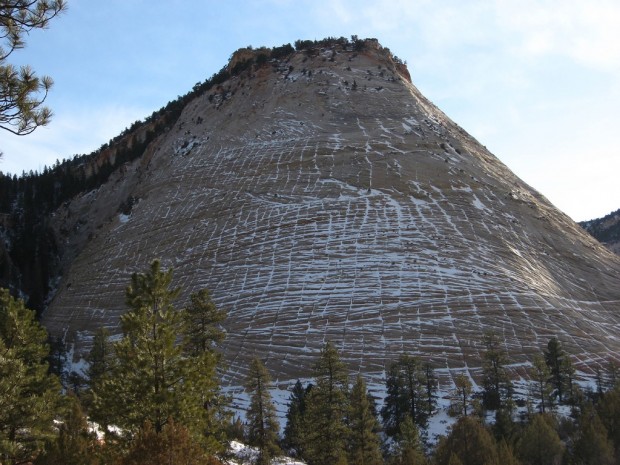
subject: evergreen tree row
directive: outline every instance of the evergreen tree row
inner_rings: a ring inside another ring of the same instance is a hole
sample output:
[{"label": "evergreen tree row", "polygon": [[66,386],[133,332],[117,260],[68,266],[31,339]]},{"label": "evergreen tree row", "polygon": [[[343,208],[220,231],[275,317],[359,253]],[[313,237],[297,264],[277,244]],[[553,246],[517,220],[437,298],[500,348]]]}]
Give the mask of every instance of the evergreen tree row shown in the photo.
[{"label": "evergreen tree row", "polygon": [[[349,464],[517,465],[522,464],[602,464],[611,465],[620,463],[620,438],[618,424],[620,417],[620,384],[617,380],[617,368],[611,363],[606,383],[594,392],[584,393],[574,383],[574,370],[569,361],[569,357],[556,338],[552,338],[541,356],[535,358],[543,361],[544,369],[533,362],[531,389],[526,402],[527,408],[521,415],[517,414],[512,385],[506,369],[509,359],[495,335],[489,334],[484,337],[483,390],[475,399],[470,378],[462,374],[456,375],[451,410],[458,420],[435,445],[421,439],[420,433],[435,410],[437,382],[432,367],[404,354],[391,365],[386,381],[384,404],[379,413],[362,377],[358,375],[351,387],[347,373],[333,344],[327,343],[315,364],[313,382],[305,386],[298,380],[291,392],[281,448],[289,454],[301,458],[310,465]],[[278,450],[274,429],[269,443],[253,443],[262,451],[264,446],[271,451]],[[559,403],[571,405],[569,418],[556,414],[553,409]],[[495,422],[485,425],[483,413],[488,409],[496,412]],[[538,390],[540,380],[533,377],[541,369],[545,372],[543,396]],[[247,421],[252,432],[254,418],[251,412]]]},{"label": "evergreen tree row", "polygon": [[[351,378],[333,343],[327,342],[314,363],[311,382],[304,386],[299,380],[291,390],[284,432],[280,435],[269,372],[259,358],[251,361],[245,386],[251,398],[245,421],[234,420],[220,386],[221,357],[216,348],[225,336],[220,326],[226,314],[215,307],[206,289],[191,295],[188,306],[180,308],[174,304],[182,289],[172,287],[172,270],[163,270],[156,260],[145,273],[134,273],[126,290],[127,313],[121,318],[121,336],[112,341],[104,328],[95,335],[85,379],[76,373],[66,373],[66,352],[61,339],[49,339],[32,312],[5,290],[0,291],[0,464],[11,465],[26,463],[80,465],[176,463],[216,465],[226,457],[229,439],[238,437],[257,449],[256,463],[267,465],[284,453],[298,457],[312,465],[432,464],[436,465],[555,464],[620,464],[620,388],[616,368],[612,363],[606,375],[598,374],[595,392],[583,392],[574,381],[575,371],[559,340],[552,338],[540,356],[535,357],[531,369],[531,390],[520,415],[507,369],[509,358],[494,334],[484,336],[482,393],[473,393],[470,377],[455,374],[452,413],[459,418],[435,445],[422,435],[437,407],[437,378],[431,365],[404,353],[387,370],[383,403],[380,410],[361,373]],[[556,415],[555,405],[570,405],[571,416]],[[495,422],[484,424],[488,410],[495,411]]]}]

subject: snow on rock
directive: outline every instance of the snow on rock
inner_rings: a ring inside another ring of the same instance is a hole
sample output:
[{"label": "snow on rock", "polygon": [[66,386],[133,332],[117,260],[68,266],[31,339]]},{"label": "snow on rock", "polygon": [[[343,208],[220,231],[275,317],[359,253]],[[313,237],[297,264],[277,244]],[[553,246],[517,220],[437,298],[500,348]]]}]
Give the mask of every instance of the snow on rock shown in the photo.
[{"label": "snow on rock", "polygon": [[[390,361],[407,351],[446,371],[440,381],[450,383],[449,370],[475,370],[480,364],[483,331],[497,332],[516,364],[521,366],[553,336],[557,336],[584,372],[605,364],[608,357],[620,358],[620,281],[620,259],[608,252],[420,94],[379,48],[360,53],[342,51],[329,60],[296,52],[282,67],[307,71],[299,80],[286,79],[270,66],[248,76],[237,76],[222,85],[218,100],[203,94],[190,101],[175,126],[149,147],[147,156],[130,164],[97,190],[72,201],[56,221],[71,221],[66,240],[72,260],[43,321],[52,334],[66,335],[68,344],[75,344],[75,359],[83,358],[96,330],[103,325],[116,334],[124,307],[124,290],[133,272],[143,272],[155,257],[174,270],[175,284],[185,289],[178,304],[185,305],[191,292],[207,287],[219,308],[227,310],[224,384],[242,386],[250,358],[261,356],[277,383],[309,375],[316,356],[327,340],[334,342],[351,370],[380,379]],[[132,209],[130,218],[114,221],[119,203],[130,196],[141,199]]]}]

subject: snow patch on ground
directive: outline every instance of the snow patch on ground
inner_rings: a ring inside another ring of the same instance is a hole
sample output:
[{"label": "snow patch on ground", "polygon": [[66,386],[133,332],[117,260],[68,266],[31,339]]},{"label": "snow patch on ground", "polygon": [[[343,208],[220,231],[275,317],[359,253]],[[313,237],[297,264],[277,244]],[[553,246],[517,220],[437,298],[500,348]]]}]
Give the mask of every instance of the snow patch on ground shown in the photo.
[{"label": "snow patch on ground", "polygon": [[[237,441],[232,441],[230,444],[230,451],[235,458],[231,460],[224,460],[223,462],[230,465],[250,465],[255,463],[258,456],[258,451],[256,448],[248,446]],[[283,456],[284,457],[278,457],[272,460],[271,465],[306,465],[304,462]]]}]

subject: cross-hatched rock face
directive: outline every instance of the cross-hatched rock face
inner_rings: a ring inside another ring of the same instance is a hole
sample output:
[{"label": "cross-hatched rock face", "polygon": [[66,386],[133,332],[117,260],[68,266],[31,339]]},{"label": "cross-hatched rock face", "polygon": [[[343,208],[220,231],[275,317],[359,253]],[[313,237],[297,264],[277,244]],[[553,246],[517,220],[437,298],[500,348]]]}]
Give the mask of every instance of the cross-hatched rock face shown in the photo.
[{"label": "cross-hatched rock face", "polygon": [[[225,353],[228,381],[239,384],[253,355],[263,357],[276,380],[307,375],[320,348],[329,340],[335,343],[351,369],[378,373],[402,352],[419,355],[440,367],[479,367],[482,334],[490,330],[501,336],[515,363],[525,362],[555,335],[586,369],[620,353],[620,260],[602,247],[424,98],[400,71],[388,52],[378,47],[360,53],[339,49],[320,51],[314,56],[298,52],[288,59],[235,78],[189,103],[175,126],[151,146],[144,156],[101,188],[75,200],[56,215],[59,219],[79,216],[88,224],[98,224],[96,232],[73,261],[44,317],[47,327],[76,345],[78,358],[88,349],[92,333],[102,325],[118,333],[118,317],[125,311],[124,290],[133,271],[145,271],[152,260],[159,257],[165,266],[174,267],[176,284],[184,289],[179,305],[186,303],[190,292],[209,287],[219,308],[227,310]],[[119,204],[129,196],[136,200],[130,214],[104,218],[94,213]]]}]

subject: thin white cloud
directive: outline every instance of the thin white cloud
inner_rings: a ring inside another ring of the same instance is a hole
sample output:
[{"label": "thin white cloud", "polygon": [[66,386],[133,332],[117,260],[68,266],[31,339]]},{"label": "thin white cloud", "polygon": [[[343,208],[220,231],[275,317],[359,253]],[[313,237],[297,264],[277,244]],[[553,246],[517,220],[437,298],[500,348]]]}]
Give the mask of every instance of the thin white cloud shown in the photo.
[{"label": "thin white cloud", "polygon": [[333,0],[329,2],[316,2],[314,9],[325,25],[334,27],[353,26],[391,36],[404,38],[415,37],[423,41],[425,49],[447,49],[478,45],[531,57],[543,57],[550,54],[565,56],[586,66],[593,66],[609,70],[617,70],[620,66],[620,3],[615,0],[591,0],[587,2],[579,0],[477,0],[465,2],[454,0],[437,1],[423,0]]},{"label": "thin white cloud", "polygon": [[516,45],[524,55],[542,56],[550,54],[562,55],[585,65],[613,71],[620,71],[620,2],[607,0],[592,0],[587,2],[570,0],[560,2],[552,0],[496,0],[495,10],[499,24],[514,34],[517,39]]}]

